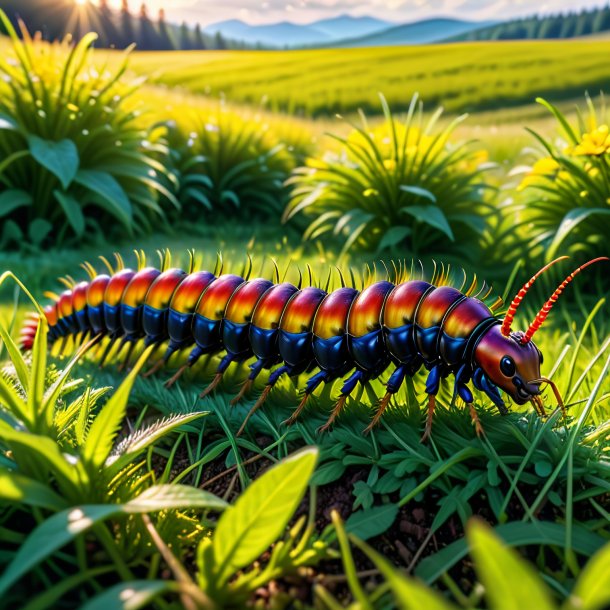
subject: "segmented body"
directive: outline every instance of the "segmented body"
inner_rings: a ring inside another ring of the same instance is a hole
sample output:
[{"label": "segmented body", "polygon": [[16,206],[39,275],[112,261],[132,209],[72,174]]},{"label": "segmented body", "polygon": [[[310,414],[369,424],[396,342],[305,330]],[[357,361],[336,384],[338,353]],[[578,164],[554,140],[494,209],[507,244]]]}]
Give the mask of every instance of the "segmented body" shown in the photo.
[{"label": "segmented body", "polygon": [[[504,406],[496,388],[476,364],[474,354],[477,343],[490,328],[500,323],[490,308],[480,300],[453,287],[417,280],[400,282],[378,281],[360,291],[346,286],[330,292],[314,287],[299,288],[289,283],[274,283],[265,278],[246,279],[234,274],[215,275],[206,271],[188,273],[176,267],[162,271],[151,266],[137,270],[123,269],[111,274],[98,275],[67,290],[45,309],[51,343],[81,333],[118,340],[131,346],[142,339],[149,345],[167,343],[167,348],[160,364],[166,362],[175,351],[189,348],[188,366],[192,366],[203,354],[223,354],[217,372],[218,379],[231,363],[253,359],[249,376],[250,383],[265,369],[271,370],[267,384],[269,390],[281,376],[313,372],[305,384],[305,397],[309,396],[319,385],[347,376],[341,390],[342,397],[347,397],[359,382],[364,383],[393,368],[387,384],[387,397],[398,391],[406,376],[412,376],[423,365],[429,370],[426,390],[431,396],[437,393],[441,378],[454,374],[456,392],[467,402],[472,402],[472,396],[465,383],[471,379],[499,405]],[[24,349],[31,347],[37,324],[33,320],[23,329],[22,342]]]}]

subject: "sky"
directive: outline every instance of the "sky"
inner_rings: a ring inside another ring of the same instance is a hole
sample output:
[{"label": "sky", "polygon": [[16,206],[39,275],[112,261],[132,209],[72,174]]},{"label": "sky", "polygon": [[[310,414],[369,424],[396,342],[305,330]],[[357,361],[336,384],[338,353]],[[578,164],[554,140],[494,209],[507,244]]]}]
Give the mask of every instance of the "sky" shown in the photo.
[{"label": "sky", "polygon": [[[356,16],[368,15],[400,23],[408,22],[435,16],[452,17],[475,20],[498,20],[538,13],[564,12],[605,5],[608,0],[544,0],[538,5],[530,0],[146,0],[151,15],[156,14],[160,6],[164,8],[169,20],[179,22],[185,20],[192,23],[199,22],[204,26],[227,19],[240,19],[252,24],[272,23],[282,21],[305,23],[346,13]],[[141,0],[128,0],[133,12],[138,8]],[[111,4],[118,6],[121,0],[112,0]]]}]

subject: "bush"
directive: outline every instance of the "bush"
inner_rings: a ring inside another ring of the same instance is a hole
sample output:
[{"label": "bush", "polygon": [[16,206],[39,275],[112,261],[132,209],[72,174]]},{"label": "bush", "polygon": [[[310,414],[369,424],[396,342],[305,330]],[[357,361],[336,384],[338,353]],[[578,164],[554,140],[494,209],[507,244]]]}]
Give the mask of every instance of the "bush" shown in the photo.
[{"label": "bush", "polygon": [[24,27],[22,43],[4,14],[0,16],[12,39],[11,54],[0,59],[0,214],[4,219],[10,214],[12,220],[5,221],[0,243],[4,246],[25,239],[33,243],[75,241],[95,232],[104,235],[130,233],[147,225],[162,212],[157,203],[157,193],[164,190],[157,177],[165,171],[163,165],[154,159],[153,154],[166,153],[165,146],[147,142],[147,132],[137,124],[138,113],[130,97],[138,86],[138,82],[124,83],[126,61],[113,74],[92,64],[90,50],[96,34],[88,34],[74,47],[67,41],[51,45],[31,39]]},{"label": "bush", "polygon": [[473,258],[486,227],[485,216],[493,212],[493,207],[483,201],[484,186],[478,181],[486,154],[474,151],[467,144],[452,144],[449,137],[463,116],[441,129],[437,124],[443,110],[439,108],[424,125],[423,106],[415,94],[405,121],[399,122],[381,95],[385,120],[379,127],[370,128],[362,112],[360,126],[354,126],[347,138],[332,136],[341,146],[340,153],[328,153],[320,158],[310,158],[305,166],[297,169],[289,181],[293,189],[292,198],[283,216],[286,221],[302,212],[312,219],[303,237],[310,239],[331,235],[343,241],[343,252],[353,249],[373,251],[396,250],[414,255],[446,254],[458,258]]},{"label": "bush", "polygon": [[579,112],[577,124],[572,125],[558,108],[542,99],[538,99],[555,117],[563,135],[557,142],[531,131],[543,148],[518,188],[527,195],[519,211],[521,224],[526,225],[532,224],[535,237],[530,243],[530,247],[535,248],[548,260],[566,252],[577,253],[583,257],[607,253],[607,240],[610,230],[610,150],[609,117],[603,101],[597,109],[587,96],[587,114]]},{"label": "bush", "polygon": [[172,118],[167,123],[168,134],[167,139],[171,148],[171,172],[177,187],[176,196],[184,208],[181,216],[192,222],[205,210],[226,216],[245,215],[249,217],[258,216],[280,215],[287,201],[287,190],[284,184],[295,164],[292,152],[280,141],[263,117],[255,116],[248,117],[227,108],[222,104],[215,109],[189,104],[168,107],[166,115]]}]

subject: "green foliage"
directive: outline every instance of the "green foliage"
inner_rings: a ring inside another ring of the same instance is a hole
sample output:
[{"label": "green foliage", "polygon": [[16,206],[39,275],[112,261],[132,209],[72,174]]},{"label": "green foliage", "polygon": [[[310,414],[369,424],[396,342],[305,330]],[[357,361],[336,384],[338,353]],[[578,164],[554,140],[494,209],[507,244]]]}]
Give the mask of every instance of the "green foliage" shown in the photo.
[{"label": "green foliage", "polygon": [[221,105],[216,110],[204,109],[200,112],[185,104],[172,106],[169,111],[172,118],[167,127],[168,137],[172,150],[172,165],[170,170],[177,188],[176,196],[182,205],[181,219],[191,225],[202,217],[202,213],[208,211],[223,217],[248,216],[276,217],[280,215],[286,200],[287,193],[284,183],[295,163],[292,156],[267,123],[261,118],[244,116]]},{"label": "green foliage", "polygon": [[525,205],[517,208],[518,226],[526,226],[533,222],[533,232],[530,247],[544,252],[545,261],[551,260],[559,254],[570,252],[583,256],[607,254],[607,236],[610,230],[610,136],[608,130],[610,119],[602,99],[600,108],[596,109],[591,99],[587,96],[587,115],[580,113],[577,124],[571,124],[560,110],[544,100],[538,100],[554,115],[563,137],[558,141],[533,133],[543,150],[541,155],[521,183],[520,188],[526,199]]},{"label": "green foliage", "polygon": [[480,176],[479,157],[466,145],[453,145],[450,140],[453,131],[463,116],[443,128],[436,126],[443,110],[438,109],[424,125],[423,106],[415,95],[404,121],[400,121],[392,114],[382,95],[381,100],[385,121],[381,126],[371,129],[362,113],[360,126],[356,126],[347,138],[333,136],[341,145],[341,153],[308,160],[306,166],[296,170],[289,182],[293,187],[291,201],[284,215],[286,221],[302,211],[312,221],[303,236],[312,240],[331,235],[343,242],[343,251],[362,249],[372,251],[395,250],[417,256],[439,254],[471,258],[476,255],[485,227],[485,216],[493,213],[494,208],[483,201],[483,185],[478,181]]},{"label": "green foliage", "polygon": [[160,192],[175,203],[174,197],[161,185],[158,176],[165,174],[164,166],[154,159],[154,154],[166,154],[168,149],[161,143],[149,143],[147,131],[139,127],[137,105],[131,98],[139,83],[125,81],[126,60],[111,73],[106,65],[95,67],[89,54],[96,35],[88,34],[74,47],[67,43],[48,45],[32,40],[24,29],[21,42],[4,14],[0,12],[0,18],[11,35],[11,45],[0,64],[0,197],[3,226],[0,245],[5,246],[26,240],[35,245],[46,243],[77,242],[96,233],[104,236],[129,234],[148,227],[162,215],[157,199]]}]

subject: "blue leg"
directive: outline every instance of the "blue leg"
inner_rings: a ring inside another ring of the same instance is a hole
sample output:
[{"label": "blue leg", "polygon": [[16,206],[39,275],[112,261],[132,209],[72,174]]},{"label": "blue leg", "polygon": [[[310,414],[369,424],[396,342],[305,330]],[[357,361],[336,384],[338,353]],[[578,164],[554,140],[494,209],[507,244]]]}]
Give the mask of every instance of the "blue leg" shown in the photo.
[{"label": "blue leg", "polygon": [[242,398],[249,392],[258,376],[268,363],[267,359],[257,359],[250,367],[251,371],[247,379],[243,384],[239,392],[230,402],[231,405],[235,405],[239,403]]},{"label": "blue leg", "polygon": [[294,423],[303,410],[310,396],[320,384],[329,382],[333,377],[328,371],[322,370],[317,373],[308,379],[305,386],[305,392],[301,401],[291,416],[283,422],[286,425],[290,425]]},{"label": "blue leg", "polygon": [[371,422],[364,431],[365,434],[369,433],[378,423],[389,403],[392,397],[400,388],[405,378],[407,371],[407,365],[402,364],[393,372],[386,385],[387,390],[386,393],[380,402],[377,410]]},{"label": "blue leg", "polygon": [[482,369],[477,368],[473,375],[473,383],[477,389],[484,392],[492,401],[498,409],[501,415],[508,415],[508,410],[497,388],[485,375]]},{"label": "blue leg", "polygon": [[440,384],[442,377],[442,371],[440,365],[435,365],[430,371],[426,381],[426,392],[428,395],[428,403],[426,423],[424,433],[421,439],[422,444],[428,439],[431,433],[433,416],[435,408],[435,397],[439,390]]},{"label": "blue leg", "polygon": [[216,388],[220,383],[225,372],[231,363],[236,360],[236,355],[228,353],[222,358],[215,375],[212,381],[200,394],[200,398],[204,398],[206,396]]},{"label": "blue leg", "polygon": [[367,382],[370,377],[370,373],[357,369],[343,384],[340,397],[332,411],[326,423],[318,429],[319,433],[327,431],[331,426],[342,410],[350,393],[354,390],[358,382],[363,384]]}]

